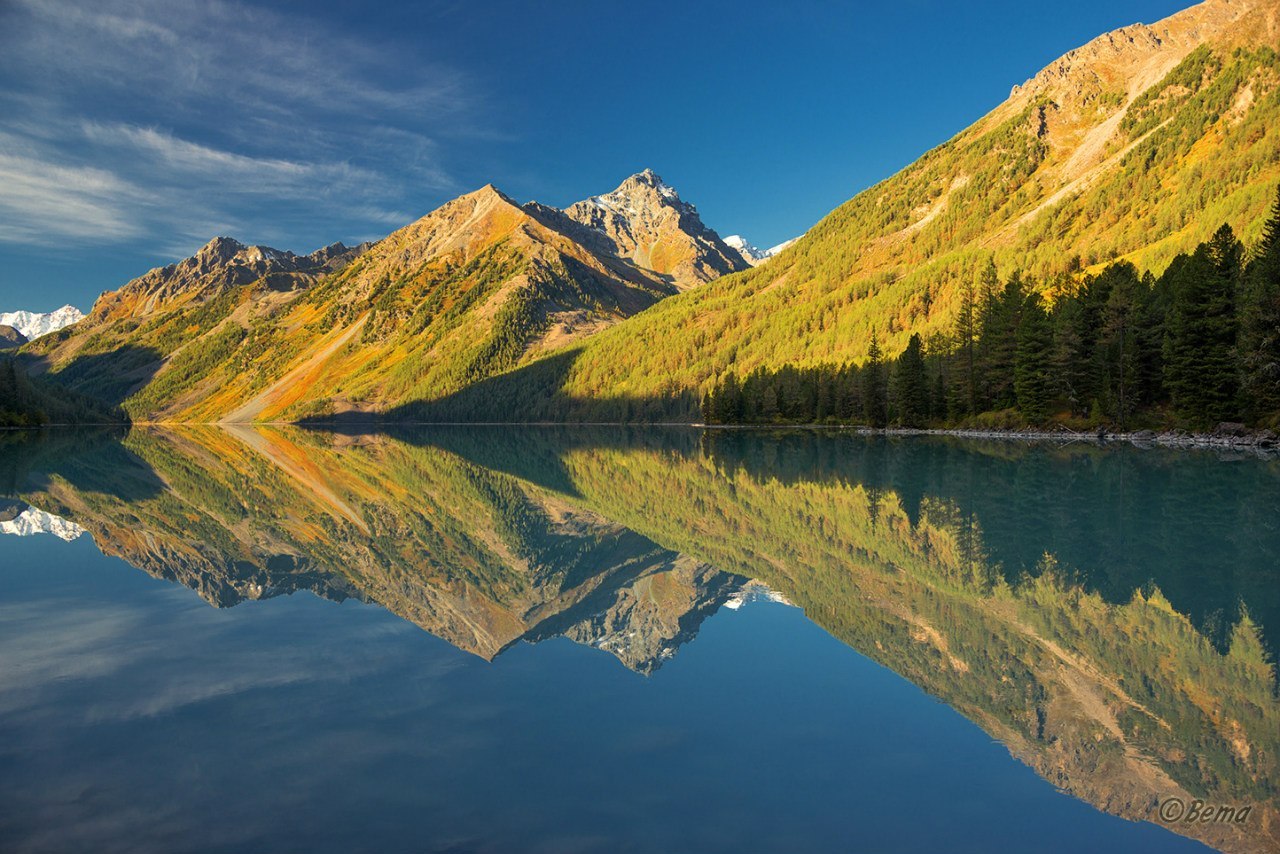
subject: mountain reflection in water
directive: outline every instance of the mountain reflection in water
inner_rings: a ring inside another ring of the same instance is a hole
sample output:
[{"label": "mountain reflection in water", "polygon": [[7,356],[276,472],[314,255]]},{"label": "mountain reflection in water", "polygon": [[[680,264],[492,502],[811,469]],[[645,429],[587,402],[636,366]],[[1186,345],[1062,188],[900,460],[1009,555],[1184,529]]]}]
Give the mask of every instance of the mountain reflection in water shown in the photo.
[{"label": "mountain reflection in water", "polygon": [[909,680],[980,726],[1049,782],[1106,812],[1160,824],[1156,810],[1166,797],[1253,807],[1247,821],[1164,825],[1227,852],[1280,849],[1280,709],[1274,665],[1280,610],[1280,472],[1275,461],[1132,449],[866,437],[844,433],[611,429],[436,429],[367,435],[266,428],[135,429],[126,436],[86,435],[0,445],[0,480],[9,495],[5,523],[90,533],[99,549],[151,574],[187,586],[216,608],[308,589],[325,599],[373,602],[466,651],[490,660],[518,642],[562,637],[603,650],[637,673],[651,674],[692,641],[708,615],[759,594],[792,603],[825,632]]}]

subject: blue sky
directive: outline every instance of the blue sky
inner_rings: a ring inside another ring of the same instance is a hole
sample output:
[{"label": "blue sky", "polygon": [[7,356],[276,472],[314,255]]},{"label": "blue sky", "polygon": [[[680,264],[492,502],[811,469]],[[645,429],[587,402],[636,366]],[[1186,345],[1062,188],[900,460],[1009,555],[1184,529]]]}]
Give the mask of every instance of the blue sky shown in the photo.
[{"label": "blue sky", "polygon": [[97,295],[154,266],[185,257],[218,233],[303,253],[339,239],[351,243],[382,236],[457,195],[491,182],[521,201],[534,199],[559,206],[614,188],[626,175],[650,166],[695,204],[711,227],[767,247],[804,231],[834,207],[950,137],[1006,98],[1010,89],[1071,48],[1117,26],[1159,19],[1188,4],[1185,0],[1086,0],[1056,5],[994,0],[980,4],[907,0],[889,3],[639,2],[383,2],[376,4],[218,0],[0,0],[0,310],[49,310],[69,301],[86,310]]}]

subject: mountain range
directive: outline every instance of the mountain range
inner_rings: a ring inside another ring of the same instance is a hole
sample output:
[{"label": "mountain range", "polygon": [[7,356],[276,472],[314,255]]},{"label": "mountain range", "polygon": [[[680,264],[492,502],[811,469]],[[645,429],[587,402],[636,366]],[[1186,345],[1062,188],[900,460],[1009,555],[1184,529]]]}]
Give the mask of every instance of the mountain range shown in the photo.
[{"label": "mountain range", "polygon": [[796,242],[800,238],[793,238],[768,249],[761,249],[740,235],[732,235],[724,238],[724,242],[739,253],[748,264],[754,267],[765,262]]},{"label": "mountain range", "polygon": [[701,395],[728,373],[864,361],[873,340],[892,356],[912,337],[948,334],[976,282],[992,273],[1019,274],[1050,299],[1114,260],[1157,273],[1227,223],[1249,244],[1259,238],[1280,170],[1280,0],[1208,0],[1154,24],[1124,27],[1070,52],[1012,90],[1008,99],[968,128],[832,212],[784,251],[761,252],[740,238],[727,243],[703,224],[695,208],[648,169],[613,190],[560,210],[533,202],[521,205],[491,186],[464,195],[374,244],[349,249],[339,244],[304,257],[218,238],[190,259],[155,270],[100,298],[84,321],[22,347],[23,366],[73,390],[98,396],[142,421],[241,421],[352,418],[479,420],[697,420]]},{"label": "mountain range", "polygon": [[27,364],[65,385],[122,403],[136,420],[230,420],[285,419],[342,411],[384,408],[453,391],[521,365],[636,314],[658,301],[749,265],[702,222],[696,210],[650,170],[629,177],[618,189],[560,210],[534,202],[522,206],[491,185],[460,197],[376,243],[349,248],[338,243],[305,257],[217,237],[189,259],[150,272],[101,297],[83,323],[26,347]]},{"label": "mountain range", "polygon": [[20,333],[28,341],[59,330],[83,320],[84,314],[71,305],[66,305],[56,310],[46,313],[36,313],[28,311],[20,311],[0,313],[0,325],[12,328]]}]

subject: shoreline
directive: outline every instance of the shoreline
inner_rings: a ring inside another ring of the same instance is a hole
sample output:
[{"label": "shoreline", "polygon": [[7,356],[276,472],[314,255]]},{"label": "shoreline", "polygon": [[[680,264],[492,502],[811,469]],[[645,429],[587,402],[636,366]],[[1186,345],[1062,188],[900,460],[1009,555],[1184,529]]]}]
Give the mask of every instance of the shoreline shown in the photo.
[{"label": "shoreline", "polygon": [[569,428],[582,427],[679,428],[710,430],[797,430],[846,431],[864,435],[895,436],[932,436],[987,440],[1055,442],[1061,444],[1084,442],[1097,445],[1125,443],[1141,448],[1155,447],[1212,450],[1250,451],[1262,456],[1280,456],[1280,436],[1272,430],[1255,430],[1236,424],[1224,424],[1212,433],[1199,433],[1182,430],[1113,432],[1103,429],[1092,431],[1074,431],[1064,427],[1055,429],[929,428],[886,427],[880,428],[848,424],[709,424],[698,422],[415,422],[371,421],[339,423],[278,421],[264,422],[155,422],[141,421],[123,424],[52,424],[18,427],[0,427],[5,432],[38,432],[49,429],[172,428],[211,426],[226,428],[289,426],[311,431],[334,432],[386,432],[397,429],[443,427],[546,427]]},{"label": "shoreline", "polygon": [[1021,429],[1013,430],[970,428],[914,428],[894,427],[876,428],[857,425],[799,424],[795,425],[729,424],[720,425],[694,424],[690,426],[706,429],[813,429],[848,430],[864,435],[901,436],[934,436],[1007,441],[1048,441],[1063,444],[1082,442],[1099,445],[1126,443],[1141,448],[1159,447],[1188,449],[1252,451],[1262,456],[1280,455],[1280,437],[1270,430],[1257,431],[1245,428],[1224,430],[1220,429],[1212,433],[1197,433],[1181,430],[1154,431],[1148,430],[1113,432],[1102,429],[1085,432],[1061,428],[1054,430]]}]

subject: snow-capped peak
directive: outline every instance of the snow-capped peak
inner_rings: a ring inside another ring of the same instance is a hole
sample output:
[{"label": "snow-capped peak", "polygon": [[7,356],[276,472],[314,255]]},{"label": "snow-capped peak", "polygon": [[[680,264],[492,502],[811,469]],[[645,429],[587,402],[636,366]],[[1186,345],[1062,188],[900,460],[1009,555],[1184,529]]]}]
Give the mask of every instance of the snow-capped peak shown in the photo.
[{"label": "snow-capped peak", "polygon": [[776,245],[765,251],[766,257],[771,258],[785,250],[798,241],[801,237],[795,237]]},{"label": "snow-capped peak", "polygon": [[724,239],[724,243],[739,253],[747,263],[753,266],[757,266],[770,259],[796,242],[799,238],[793,238],[766,250],[762,250],[752,244],[741,235],[732,235]]},{"label": "snow-capped peak", "polygon": [[788,606],[795,607],[786,597],[757,580],[750,580],[737,590],[730,594],[722,606],[731,610],[739,610],[745,605],[758,601],[767,601]]},{"label": "snow-capped peak", "polygon": [[760,249],[747,241],[742,235],[731,235],[723,239],[725,244],[739,253],[749,263],[757,263],[764,260],[768,257],[765,251]]},{"label": "snow-capped peak", "polygon": [[36,313],[28,311],[20,311],[0,313],[0,325],[6,325],[18,330],[29,340],[48,334],[78,322],[84,318],[84,314],[72,305],[66,305],[56,311],[45,313]]},{"label": "snow-capped peak", "polygon": [[0,533],[18,536],[30,536],[38,534],[52,534],[68,542],[73,541],[84,534],[85,530],[75,523],[33,507],[28,506],[12,518],[0,522]]}]

